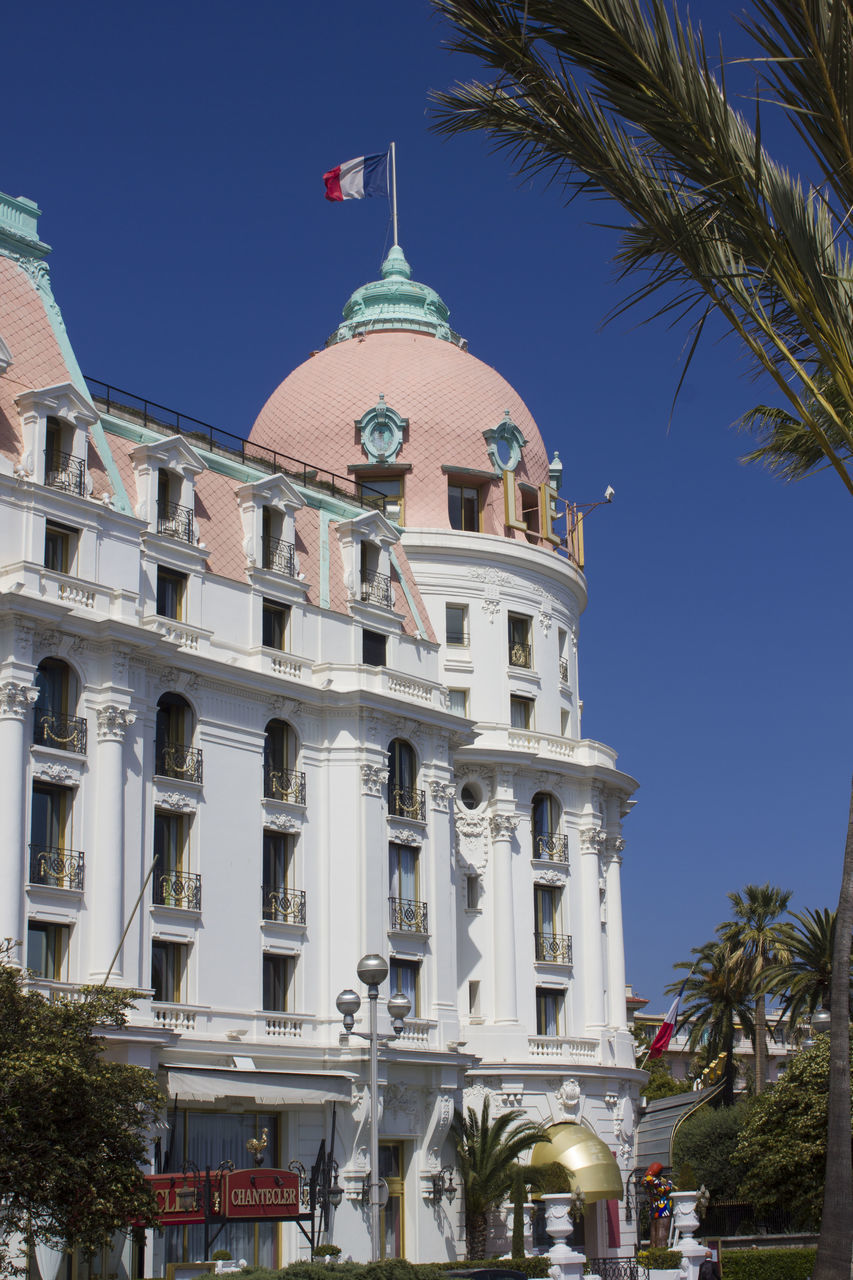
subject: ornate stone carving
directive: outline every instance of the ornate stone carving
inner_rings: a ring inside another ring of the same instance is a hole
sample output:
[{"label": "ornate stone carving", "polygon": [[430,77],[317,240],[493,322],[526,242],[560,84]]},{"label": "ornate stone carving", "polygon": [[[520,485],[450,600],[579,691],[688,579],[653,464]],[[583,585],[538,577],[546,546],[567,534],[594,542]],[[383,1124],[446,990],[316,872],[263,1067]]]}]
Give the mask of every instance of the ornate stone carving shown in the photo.
[{"label": "ornate stone carving", "polygon": [[49,629],[36,632],[36,643],[41,650],[50,651],[57,650],[61,644],[62,636],[59,630]]},{"label": "ornate stone carving", "polygon": [[442,1149],[451,1125],[454,1113],[454,1101],[451,1094],[439,1094],[432,1112],[432,1127],[425,1144],[427,1148],[427,1168],[432,1172],[438,1172],[442,1164]]},{"label": "ornate stone carving", "polygon": [[625,847],[625,840],[621,837],[607,837],[605,848],[608,854],[617,855],[621,854]]},{"label": "ornate stone carving", "polygon": [[274,830],[291,833],[300,831],[302,824],[298,819],[289,814],[283,813],[264,813],[264,826]]},{"label": "ornate stone carving", "polygon": [[430,779],[427,784],[430,790],[433,808],[439,811],[446,812],[455,795],[455,788],[454,784],[435,779]]},{"label": "ornate stone carving", "polygon": [[498,615],[500,610],[500,600],[496,597],[484,597],[482,601],[482,607],[483,611],[486,615],[489,622],[494,622]]},{"label": "ornate stone carving", "polygon": [[59,784],[79,781],[77,774],[68,766],[56,763],[38,763],[33,770],[33,776],[40,779],[44,779]]},{"label": "ornate stone carving", "polygon": [[422,837],[417,833],[404,828],[394,827],[389,827],[388,834],[389,842],[399,844],[411,846],[420,846],[422,842]]},{"label": "ornate stone carving", "polygon": [[542,870],[538,870],[535,874],[534,879],[535,883],[548,885],[558,887],[565,887],[567,866],[563,874],[558,870],[554,869]]},{"label": "ornate stone carving", "polygon": [[556,1101],[559,1111],[566,1116],[571,1116],[577,1111],[581,1098],[581,1086],[576,1078],[568,1078],[561,1084],[556,1093]]},{"label": "ornate stone carving", "polygon": [[381,796],[389,775],[389,769],[383,766],[362,764],[361,768],[362,786],[363,794],[374,796]]},{"label": "ornate stone carving", "polygon": [[581,852],[586,853],[598,853],[605,842],[606,838],[605,834],[600,827],[592,826],[580,829]]},{"label": "ornate stone carving", "polygon": [[492,838],[496,840],[511,838],[517,829],[521,821],[520,815],[508,813],[498,813],[491,816],[489,822]]},{"label": "ornate stone carving", "polygon": [[486,839],[486,822],[483,815],[469,816],[464,812],[457,812],[455,824],[456,848],[456,860],[459,867],[467,873],[476,872],[480,875],[485,867],[488,855],[488,843]]},{"label": "ornate stone carving", "polygon": [[524,1102],[524,1088],[522,1084],[517,1087],[492,1091],[491,1093],[493,1114],[497,1114],[505,1110],[514,1110],[523,1108]]},{"label": "ornate stone carving", "polygon": [[127,729],[134,724],[137,717],[135,712],[117,705],[110,704],[96,709],[98,738],[99,742],[115,741],[122,742],[125,737]]},{"label": "ornate stone carving", "polygon": [[163,794],[157,795],[155,802],[157,808],[167,809],[179,812],[196,812],[197,806],[191,798],[177,791],[173,791]]},{"label": "ornate stone carving", "polygon": [[26,685],[8,681],[0,685],[0,718],[10,718],[23,720],[30,708],[38,699],[38,689],[34,686]]},{"label": "ornate stone carving", "polygon": [[506,573],[493,567],[483,567],[477,566],[469,569],[469,577],[475,581],[489,584],[495,586],[511,586],[514,580]]}]

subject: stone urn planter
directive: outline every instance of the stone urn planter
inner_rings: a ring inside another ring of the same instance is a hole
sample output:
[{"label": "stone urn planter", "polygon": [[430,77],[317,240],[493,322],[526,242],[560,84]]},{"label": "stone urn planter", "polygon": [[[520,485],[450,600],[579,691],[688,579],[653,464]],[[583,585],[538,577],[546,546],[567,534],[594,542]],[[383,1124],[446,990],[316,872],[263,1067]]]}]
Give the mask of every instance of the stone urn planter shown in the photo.
[{"label": "stone urn planter", "polygon": [[550,1280],[581,1280],[586,1259],[583,1254],[573,1251],[566,1243],[573,1230],[571,1211],[573,1200],[571,1193],[544,1194],[541,1199],[546,1208],[546,1230],[555,1242],[548,1254],[551,1264],[549,1271]]},{"label": "stone urn planter", "polygon": [[696,1204],[699,1192],[694,1190],[672,1192],[674,1226],[679,1234],[675,1247],[682,1252],[682,1264],[679,1273],[687,1280],[697,1280],[699,1267],[705,1253],[705,1246],[696,1241],[693,1234],[700,1224],[696,1210]]}]

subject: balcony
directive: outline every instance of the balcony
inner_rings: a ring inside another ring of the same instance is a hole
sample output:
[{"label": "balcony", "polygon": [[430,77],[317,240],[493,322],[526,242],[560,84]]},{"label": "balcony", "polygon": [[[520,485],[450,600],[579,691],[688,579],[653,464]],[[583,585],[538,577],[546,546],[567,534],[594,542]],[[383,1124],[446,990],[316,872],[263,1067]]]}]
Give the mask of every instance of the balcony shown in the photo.
[{"label": "balcony", "polygon": [[176,742],[166,741],[157,743],[155,772],[159,776],[184,780],[200,784],[203,780],[203,752]]},{"label": "balcony", "polygon": [[538,932],[534,934],[535,940],[535,957],[536,961],[570,965],[572,961],[572,940],[570,936],[554,933],[542,933]]},{"label": "balcony", "polygon": [[291,577],[295,576],[295,557],[294,544],[277,539],[265,538],[263,542],[263,568],[284,574]]},{"label": "balcony", "polygon": [[87,750],[87,723],[85,718],[60,715],[38,707],[35,708],[33,739],[33,743],[83,755]]},{"label": "balcony", "polygon": [[57,847],[49,847],[31,844],[29,879],[31,884],[67,890],[82,891],[84,887],[84,856],[83,852]]},{"label": "balcony", "polygon": [[370,571],[363,571],[361,577],[360,598],[362,602],[367,602],[388,608],[392,607],[391,584],[390,576]]},{"label": "balcony", "polygon": [[534,858],[564,863],[568,862],[568,836],[549,832],[539,834],[534,836]]},{"label": "balcony", "polygon": [[158,508],[157,532],[192,544],[194,540],[194,518],[192,509],[176,503],[159,503]]},{"label": "balcony", "polygon": [[388,800],[389,816],[408,818],[422,822],[426,821],[425,791],[421,790],[396,786],[389,787]]},{"label": "balcony", "polygon": [[201,875],[179,871],[175,871],[161,875],[155,875],[153,885],[153,903],[157,905],[196,911],[201,911]]},{"label": "balcony", "polygon": [[71,454],[55,450],[45,450],[45,486],[84,496],[85,492],[85,479],[86,471],[84,459],[75,458]]},{"label": "balcony", "polygon": [[304,891],[265,885],[262,888],[262,908],[264,920],[282,923],[304,925],[306,921],[306,896]]},{"label": "balcony", "polygon": [[559,658],[559,676],[561,682],[567,684],[569,679],[568,660],[565,658]]},{"label": "balcony", "polygon": [[293,772],[274,768],[267,765],[264,772],[264,797],[304,805],[306,801],[306,781],[305,774],[301,772]]},{"label": "balcony", "polygon": [[427,904],[416,900],[408,900],[393,897],[389,899],[390,917],[389,930],[422,934],[428,934],[428,915]]},{"label": "balcony", "polygon": [[532,665],[532,646],[528,643],[517,642],[511,641],[509,645],[508,660],[510,666],[521,668],[530,669]]}]

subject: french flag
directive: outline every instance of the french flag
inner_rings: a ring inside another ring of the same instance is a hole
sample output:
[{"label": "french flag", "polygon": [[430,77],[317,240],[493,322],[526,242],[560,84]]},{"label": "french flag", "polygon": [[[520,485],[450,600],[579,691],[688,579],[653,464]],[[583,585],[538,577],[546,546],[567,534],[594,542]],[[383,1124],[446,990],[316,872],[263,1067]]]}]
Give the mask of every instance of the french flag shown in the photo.
[{"label": "french flag", "polygon": [[679,1006],[689,975],[681,987],[649,1049],[647,1057],[651,1059],[659,1058],[668,1047],[677,1021]]},{"label": "french flag", "polygon": [[346,200],[388,195],[388,152],[382,154],[358,157],[338,165],[323,175],[325,186],[325,199],[335,202]]}]

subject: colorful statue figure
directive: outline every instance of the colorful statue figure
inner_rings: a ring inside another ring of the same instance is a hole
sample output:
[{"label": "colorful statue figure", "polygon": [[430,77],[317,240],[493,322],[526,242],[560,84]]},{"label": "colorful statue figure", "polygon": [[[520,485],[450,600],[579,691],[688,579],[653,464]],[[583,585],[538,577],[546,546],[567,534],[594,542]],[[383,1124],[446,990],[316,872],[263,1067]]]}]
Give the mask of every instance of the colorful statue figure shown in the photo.
[{"label": "colorful statue figure", "polygon": [[663,1166],[658,1162],[654,1162],[648,1166],[641,1183],[650,1197],[650,1243],[652,1247],[666,1248],[668,1243],[669,1229],[673,1208],[671,1195],[676,1188],[671,1180],[663,1175]]}]

